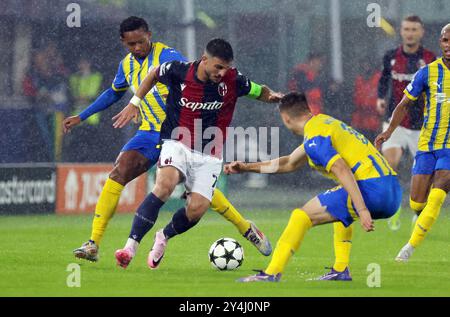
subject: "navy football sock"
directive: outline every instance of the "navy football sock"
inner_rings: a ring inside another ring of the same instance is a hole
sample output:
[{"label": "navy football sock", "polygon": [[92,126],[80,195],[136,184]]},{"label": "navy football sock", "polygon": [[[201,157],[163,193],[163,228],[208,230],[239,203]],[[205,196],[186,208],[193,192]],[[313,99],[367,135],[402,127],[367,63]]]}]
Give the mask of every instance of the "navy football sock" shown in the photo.
[{"label": "navy football sock", "polygon": [[198,223],[198,219],[197,221],[189,221],[189,220],[186,215],[186,210],[184,207],[180,209],[173,215],[172,221],[165,227],[163,231],[166,238],[169,239],[176,235],[183,233],[193,227]]},{"label": "navy football sock", "polygon": [[165,203],[152,193],[151,192],[141,204],[135,214],[131,230],[129,237],[130,238],[138,242],[140,242],[145,235],[153,226],[158,216],[160,208]]}]

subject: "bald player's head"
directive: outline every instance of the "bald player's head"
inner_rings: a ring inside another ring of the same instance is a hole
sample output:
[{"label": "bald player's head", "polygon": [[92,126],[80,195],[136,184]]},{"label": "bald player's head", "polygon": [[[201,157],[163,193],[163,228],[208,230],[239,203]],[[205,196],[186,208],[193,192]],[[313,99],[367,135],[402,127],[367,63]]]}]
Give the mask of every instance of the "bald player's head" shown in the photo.
[{"label": "bald player's head", "polygon": [[442,52],[443,58],[446,63],[450,63],[450,23],[449,23],[442,28],[440,38],[440,47]]}]

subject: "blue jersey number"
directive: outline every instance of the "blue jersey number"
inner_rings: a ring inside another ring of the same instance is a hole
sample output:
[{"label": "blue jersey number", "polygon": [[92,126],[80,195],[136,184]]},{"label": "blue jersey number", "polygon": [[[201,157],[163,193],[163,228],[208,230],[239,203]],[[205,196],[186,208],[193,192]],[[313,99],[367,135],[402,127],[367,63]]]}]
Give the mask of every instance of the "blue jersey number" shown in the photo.
[{"label": "blue jersey number", "polygon": [[369,142],[365,136],[360,133],[344,123],[341,123],[341,128],[346,131],[355,136],[356,138],[357,139],[365,145],[367,145]]}]

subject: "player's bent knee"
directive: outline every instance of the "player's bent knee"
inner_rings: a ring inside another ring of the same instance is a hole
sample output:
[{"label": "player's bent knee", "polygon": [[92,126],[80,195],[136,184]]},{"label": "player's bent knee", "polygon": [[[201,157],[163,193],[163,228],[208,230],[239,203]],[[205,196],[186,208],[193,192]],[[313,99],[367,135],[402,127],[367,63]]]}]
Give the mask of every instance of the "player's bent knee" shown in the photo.
[{"label": "player's bent knee", "polygon": [[439,171],[439,173],[436,173],[435,178],[433,185],[433,188],[439,188],[446,192],[447,194],[450,190],[450,171],[445,171],[447,170],[443,171]]},{"label": "player's bent knee", "polygon": [[410,207],[414,212],[419,213],[425,208],[426,204],[426,202],[421,203],[417,202],[410,198]]},{"label": "player's bent knee", "polygon": [[153,190],[152,189],[153,194],[157,196],[160,200],[166,201],[170,196],[175,188],[176,184],[172,182],[163,180],[164,181],[157,182]]},{"label": "player's bent knee", "polygon": [[329,217],[329,215],[326,211],[325,207],[321,205],[320,200],[316,197],[306,203],[303,207],[298,210],[300,210],[309,218],[313,226],[319,225],[325,223],[330,221],[324,221],[326,220],[324,219]]},{"label": "player's bent knee", "polygon": [[124,186],[130,181],[127,178],[121,170],[122,170],[118,163],[110,173],[109,176],[109,178],[118,183]]},{"label": "player's bent knee", "polygon": [[319,225],[323,223],[322,222],[321,219],[320,219],[316,217],[313,216],[309,217],[309,218],[311,222],[313,228],[314,227]]},{"label": "player's bent knee", "polygon": [[197,221],[201,219],[202,217],[206,212],[210,204],[209,201],[201,201],[193,200],[191,199],[187,207],[187,211],[186,214],[187,216],[190,221]]},{"label": "player's bent knee", "polygon": [[205,209],[198,209],[192,210],[192,209],[187,211],[186,215],[190,222],[191,221],[199,221],[205,213],[207,209],[207,208]]},{"label": "player's bent knee", "polygon": [[145,167],[141,163],[137,162],[129,161],[119,158],[116,163],[113,169],[109,175],[109,178],[123,185],[125,185],[131,181],[136,177],[141,174],[145,171]]},{"label": "player's bent knee", "polygon": [[303,209],[296,209],[292,211],[291,215],[291,219],[295,219],[304,221],[308,223],[311,223],[312,226],[314,226],[318,223],[315,223],[316,220],[313,213],[311,213],[307,210]]}]

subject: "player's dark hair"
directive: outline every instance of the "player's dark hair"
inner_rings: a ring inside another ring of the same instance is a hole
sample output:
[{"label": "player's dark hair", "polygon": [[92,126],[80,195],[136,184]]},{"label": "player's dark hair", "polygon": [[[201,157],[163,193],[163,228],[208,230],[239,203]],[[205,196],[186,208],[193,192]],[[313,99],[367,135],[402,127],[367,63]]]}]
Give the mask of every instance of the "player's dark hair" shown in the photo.
[{"label": "player's dark hair", "polygon": [[420,23],[423,28],[424,24],[422,20],[419,16],[415,15],[408,15],[410,16],[406,16],[402,21],[406,21],[411,22]]},{"label": "player's dark hair", "polygon": [[291,117],[297,117],[311,112],[310,108],[309,108],[307,99],[304,93],[295,92],[291,92],[283,96],[279,104],[279,111],[287,113]]},{"label": "player's dark hair", "polygon": [[121,22],[120,27],[120,36],[123,37],[125,32],[136,31],[134,30],[142,29],[147,32],[149,31],[149,27],[146,21],[143,19],[139,17],[134,16],[130,16]]},{"label": "player's dark hair", "polygon": [[231,44],[225,40],[220,38],[215,38],[208,42],[207,46],[206,47],[206,52],[213,57],[216,57],[221,59],[227,62],[231,62],[234,58],[233,54],[233,50]]}]

